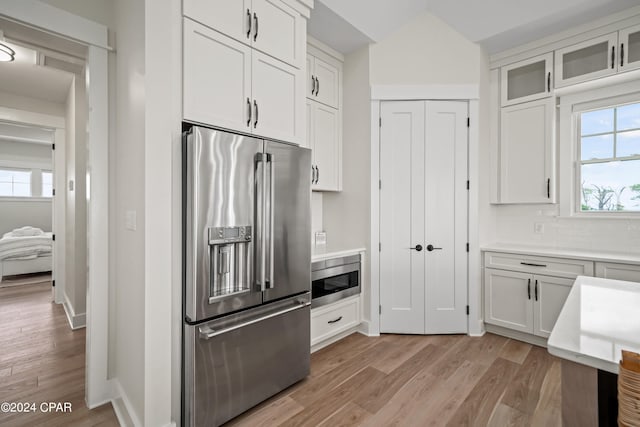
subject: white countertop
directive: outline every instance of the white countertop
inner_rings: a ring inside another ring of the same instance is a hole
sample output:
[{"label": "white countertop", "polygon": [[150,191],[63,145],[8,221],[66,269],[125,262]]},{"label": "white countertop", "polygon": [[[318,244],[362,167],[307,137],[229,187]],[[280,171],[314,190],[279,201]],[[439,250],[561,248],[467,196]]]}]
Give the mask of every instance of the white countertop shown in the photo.
[{"label": "white countertop", "polygon": [[312,247],[312,256],[311,260],[312,262],[324,260],[339,257],[353,255],[363,252],[367,252],[365,248],[338,248],[330,246],[324,245],[316,245]]},{"label": "white countertop", "polygon": [[495,243],[483,246],[480,250],[485,251],[505,252],[538,256],[544,256],[607,262],[614,262],[640,265],[640,253],[617,252],[597,251],[578,249],[566,249],[560,248],[539,246],[504,243]]},{"label": "white countertop", "polygon": [[554,355],[578,363],[617,374],[622,349],[640,352],[640,283],[590,277],[578,276],[571,290],[548,340],[548,351]]}]

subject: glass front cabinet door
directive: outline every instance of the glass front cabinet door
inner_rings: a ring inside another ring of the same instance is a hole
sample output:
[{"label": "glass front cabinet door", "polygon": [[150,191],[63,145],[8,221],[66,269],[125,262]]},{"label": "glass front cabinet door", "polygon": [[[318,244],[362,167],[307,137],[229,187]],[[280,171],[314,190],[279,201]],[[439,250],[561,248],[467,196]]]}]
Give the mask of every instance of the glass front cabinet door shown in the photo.
[{"label": "glass front cabinet door", "polygon": [[620,53],[619,66],[619,71],[627,71],[640,68],[640,25],[636,25],[625,29],[619,32]]},{"label": "glass front cabinet door", "polygon": [[548,53],[501,67],[501,106],[506,106],[539,99],[551,96],[552,82],[552,73],[553,53]]}]

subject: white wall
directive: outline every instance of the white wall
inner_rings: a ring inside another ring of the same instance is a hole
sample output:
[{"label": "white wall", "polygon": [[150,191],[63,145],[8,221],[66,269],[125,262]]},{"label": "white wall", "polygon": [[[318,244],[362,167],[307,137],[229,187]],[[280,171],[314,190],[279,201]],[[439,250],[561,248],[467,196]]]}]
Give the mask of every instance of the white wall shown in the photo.
[{"label": "white wall", "polygon": [[[111,213],[114,219],[111,240],[115,265],[111,281],[114,310],[110,318],[114,332],[110,335],[115,341],[109,342],[110,352],[115,364],[113,373],[125,394],[125,398],[130,404],[131,417],[144,423],[144,393],[145,371],[144,361],[145,323],[144,266],[145,261],[144,238],[145,200],[144,185],[145,162],[144,155],[145,125],[145,9],[143,0],[116,0],[115,5],[116,59],[115,140],[111,148],[111,187],[114,195],[111,199]],[[136,231],[125,228],[125,216],[127,212],[136,212]]]},{"label": "white wall", "polygon": [[311,214],[312,218],[311,225],[311,233],[312,244],[314,241],[315,232],[324,231],[323,206],[323,192],[312,192],[311,203]]},{"label": "white wall", "polygon": [[479,83],[480,51],[479,46],[469,41],[435,16],[426,12],[421,14],[392,34],[378,43],[371,46],[370,57],[371,68],[370,73],[372,84],[448,84]]},{"label": "white wall", "polygon": [[65,162],[65,171],[57,171],[66,175],[66,183],[65,187],[56,191],[64,192],[66,201],[65,272],[65,281],[64,285],[65,303],[71,316],[79,316],[77,322],[84,323],[82,317],[86,312],[86,292],[87,282],[86,277],[87,271],[86,264],[87,260],[86,197],[86,96],[85,79],[77,75],[73,80],[67,96],[65,116],[66,133]]},{"label": "white wall", "polygon": [[55,116],[64,117],[66,112],[65,105],[24,96],[22,96],[5,92],[0,92],[0,105],[4,107]]}]

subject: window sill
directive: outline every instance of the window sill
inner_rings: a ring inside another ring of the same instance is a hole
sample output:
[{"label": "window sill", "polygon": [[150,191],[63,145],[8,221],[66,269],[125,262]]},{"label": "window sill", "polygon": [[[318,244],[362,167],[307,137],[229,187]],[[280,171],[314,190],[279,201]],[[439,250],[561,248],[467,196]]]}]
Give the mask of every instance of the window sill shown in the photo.
[{"label": "window sill", "polygon": [[54,199],[51,197],[12,197],[0,196],[0,202],[36,202],[51,201]]},{"label": "window sill", "polygon": [[636,213],[577,213],[573,213],[569,215],[559,215],[558,218],[565,219],[585,219],[589,220],[593,219],[600,220],[606,219],[604,220],[640,220],[640,212]]}]

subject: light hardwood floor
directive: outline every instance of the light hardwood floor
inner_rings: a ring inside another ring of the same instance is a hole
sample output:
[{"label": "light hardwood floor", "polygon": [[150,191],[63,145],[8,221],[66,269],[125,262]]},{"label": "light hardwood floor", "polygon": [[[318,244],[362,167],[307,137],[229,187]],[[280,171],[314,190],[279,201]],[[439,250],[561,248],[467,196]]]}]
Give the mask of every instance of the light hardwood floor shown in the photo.
[{"label": "light hardwood floor", "polygon": [[371,339],[360,334],[352,334],[344,339],[311,355],[311,376],[230,422],[231,426],[386,426],[561,426],[560,361],[542,348],[490,334],[477,338],[451,335],[435,336],[385,335]]},{"label": "light hardwood floor", "polygon": [[38,410],[42,402],[71,402],[72,413],[44,413],[40,411],[25,413],[12,413],[0,412],[0,425],[4,427],[17,426],[118,426],[117,420],[110,403],[90,411],[84,403],[85,375],[85,329],[71,331],[62,306],[51,302],[51,283],[41,284],[16,286],[0,288],[0,402],[36,403]]}]

